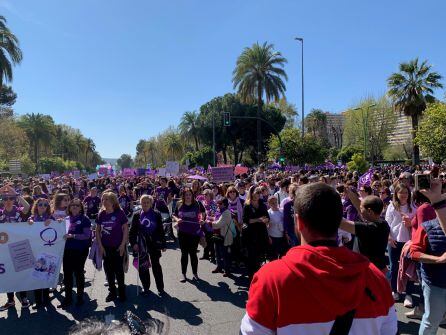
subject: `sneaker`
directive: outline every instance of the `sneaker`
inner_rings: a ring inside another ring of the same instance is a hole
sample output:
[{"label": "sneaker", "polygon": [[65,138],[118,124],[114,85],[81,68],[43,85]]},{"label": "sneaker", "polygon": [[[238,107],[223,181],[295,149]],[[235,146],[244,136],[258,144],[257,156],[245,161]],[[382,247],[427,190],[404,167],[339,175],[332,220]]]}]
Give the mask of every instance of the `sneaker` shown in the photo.
[{"label": "sneaker", "polygon": [[406,295],[405,297],[404,304],[403,302],[404,307],[409,308],[413,308],[413,300],[411,295]]},{"label": "sneaker", "polygon": [[5,311],[9,309],[10,308],[15,306],[15,301],[8,301],[8,302],[4,304],[4,305],[0,307],[0,311]]},{"label": "sneaker", "polygon": [[116,294],[109,293],[107,296],[105,301],[107,302],[111,302],[115,300],[116,300],[117,297]]},{"label": "sneaker", "polygon": [[182,283],[186,283],[187,282],[187,278],[185,274],[183,274],[183,276],[181,280],[179,281]]},{"label": "sneaker", "polygon": [[216,268],[211,272],[214,273],[221,273],[222,271],[222,269],[218,267]]},{"label": "sneaker", "polygon": [[400,297],[399,293],[395,292],[392,292],[392,296],[395,301],[397,301],[401,298]]},{"label": "sneaker", "polygon": [[106,288],[107,286],[108,288],[109,284],[107,280],[105,280],[104,285]]},{"label": "sneaker", "polygon": [[405,312],[405,316],[409,319],[416,319],[421,320],[424,313],[424,308],[419,307],[421,306],[416,306],[414,309],[406,313]]},{"label": "sneaker", "polygon": [[27,298],[23,298],[21,302],[22,306],[22,309],[25,309],[30,307],[31,305],[28,299]]},{"label": "sneaker", "polygon": [[193,274],[193,279],[198,281],[199,279],[198,274]]}]

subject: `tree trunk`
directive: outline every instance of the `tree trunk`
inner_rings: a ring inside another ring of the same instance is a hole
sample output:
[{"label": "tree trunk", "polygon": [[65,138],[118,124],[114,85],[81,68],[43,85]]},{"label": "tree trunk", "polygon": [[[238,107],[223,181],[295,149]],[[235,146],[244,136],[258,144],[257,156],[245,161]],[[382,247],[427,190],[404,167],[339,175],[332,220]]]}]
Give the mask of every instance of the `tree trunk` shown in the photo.
[{"label": "tree trunk", "polygon": [[195,147],[196,151],[200,150],[199,149],[198,143],[198,139],[196,135],[194,135]]},{"label": "tree trunk", "polygon": [[412,122],[412,137],[413,149],[412,162],[414,166],[420,164],[420,157],[419,146],[416,144],[415,139],[417,134],[418,128],[418,114],[414,113],[411,118]]},{"label": "tree trunk", "polygon": [[261,120],[260,120],[262,108],[262,85],[260,81],[258,84],[258,90],[257,95],[258,93],[258,97],[257,105],[258,103],[257,110],[257,163],[260,164],[262,159],[261,154]]}]

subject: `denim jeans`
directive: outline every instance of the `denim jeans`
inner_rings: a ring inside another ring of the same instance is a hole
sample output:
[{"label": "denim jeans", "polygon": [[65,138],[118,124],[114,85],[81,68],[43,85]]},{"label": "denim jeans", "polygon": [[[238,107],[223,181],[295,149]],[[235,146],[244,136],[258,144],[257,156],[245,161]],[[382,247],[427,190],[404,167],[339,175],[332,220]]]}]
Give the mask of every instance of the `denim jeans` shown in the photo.
[{"label": "denim jeans", "polygon": [[[393,292],[397,292],[397,283],[399,267],[399,262],[403,246],[404,246],[405,242],[396,242],[396,248],[388,246],[388,250],[390,267],[390,279],[391,287]],[[414,284],[412,281],[408,281],[406,288],[406,294],[412,294],[414,290]]]},{"label": "denim jeans", "polygon": [[446,312],[446,288],[442,288],[431,285],[428,285],[424,280],[422,283],[423,288],[425,311],[421,323],[419,331],[419,335],[433,335],[437,334],[438,328]]},{"label": "denim jeans", "polygon": [[217,263],[217,267],[224,270],[225,272],[229,273],[230,271],[230,256],[229,251],[227,246],[224,246],[224,242],[223,241],[219,241],[214,243],[215,249],[216,259]]}]

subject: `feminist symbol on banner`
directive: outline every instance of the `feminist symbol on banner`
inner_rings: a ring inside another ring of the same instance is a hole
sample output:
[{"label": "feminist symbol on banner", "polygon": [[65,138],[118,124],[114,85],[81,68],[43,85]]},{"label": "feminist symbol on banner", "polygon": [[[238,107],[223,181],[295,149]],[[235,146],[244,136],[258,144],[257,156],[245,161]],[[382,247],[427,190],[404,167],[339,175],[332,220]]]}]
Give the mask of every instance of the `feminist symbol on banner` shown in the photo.
[{"label": "feminist symbol on banner", "polygon": [[8,234],[4,232],[1,232],[0,235],[0,244],[6,244],[8,242],[9,238]]},{"label": "feminist symbol on banner", "polygon": [[54,228],[50,228],[50,227],[41,231],[40,234],[41,239],[45,242],[44,246],[52,246],[57,239],[57,232]]}]

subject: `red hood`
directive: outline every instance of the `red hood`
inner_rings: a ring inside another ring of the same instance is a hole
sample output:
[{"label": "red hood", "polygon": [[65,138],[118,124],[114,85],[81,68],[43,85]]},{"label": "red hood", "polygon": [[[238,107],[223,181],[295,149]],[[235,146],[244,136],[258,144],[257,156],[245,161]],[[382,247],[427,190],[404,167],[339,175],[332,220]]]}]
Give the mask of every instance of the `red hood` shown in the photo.
[{"label": "red hood", "polygon": [[289,268],[293,272],[299,277],[305,278],[306,282],[315,284],[306,286],[316,301],[322,301],[335,310],[347,312],[358,306],[365,292],[367,275],[370,262],[362,255],[352,252],[344,247],[333,247],[319,246],[315,247],[308,245],[292,248],[282,259]]}]

